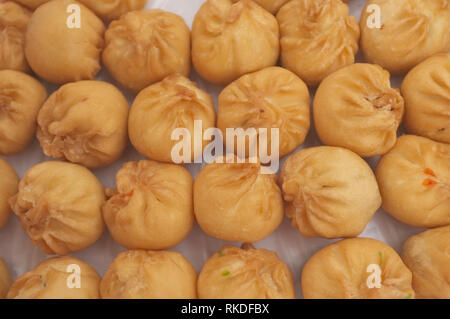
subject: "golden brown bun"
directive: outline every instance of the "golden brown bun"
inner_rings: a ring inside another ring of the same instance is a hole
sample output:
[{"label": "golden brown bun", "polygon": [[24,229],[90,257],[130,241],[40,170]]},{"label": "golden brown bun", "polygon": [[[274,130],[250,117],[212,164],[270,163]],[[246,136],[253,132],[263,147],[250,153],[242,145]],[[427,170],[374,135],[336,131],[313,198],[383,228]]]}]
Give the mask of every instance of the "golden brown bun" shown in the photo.
[{"label": "golden brown bun", "polygon": [[413,277],[413,287],[416,293],[416,298],[443,299],[450,299],[450,226],[445,226],[423,232],[409,238],[404,244],[402,257],[408,268],[412,271]]},{"label": "golden brown bun", "polygon": [[103,187],[95,176],[87,169],[78,165],[64,162],[48,161],[39,164],[29,169],[20,182],[18,193],[10,199],[10,206],[20,220],[22,227],[27,233],[33,244],[40,246],[44,253],[51,254],[65,255],[85,248],[96,242],[103,232],[104,225],[101,213],[101,208],[105,200]]},{"label": "golden brown bun", "polygon": [[170,75],[162,81],[152,85],[141,91],[136,98],[131,109],[129,119],[129,135],[131,142],[140,153],[153,160],[171,163],[177,159],[172,156],[173,149],[180,142],[171,138],[175,128],[185,128],[190,132],[192,149],[191,156],[187,158],[188,163],[194,159],[194,154],[198,151],[202,151],[210,141],[202,140],[202,145],[197,145],[198,149],[194,149],[197,143],[194,142],[194,121],[198,120],[202,122],[202,136],[206,129],[215,127],[216,118],[213,100],[209,94],[198,88],[196,84],[183,76],[179,75]]},{"label": "golden brown bun", "polygon": [[[224,89],[219,96],[218,109],[218,127],[223,133],[226,142],[226,128],[233,128],[254,129],[267,128],[267,148],[270,154],[271,146],[271,128],[279,128],[279,152],[280,158],[290,153],[303,143],[309,130],[310,124],[310,97],[308,89],[304,82],[293,73],[280,67],[269,67],[262,70],[245,75],[233,82]],[[235,145],[237,145],[237,138],[235,138]]]},{"label": "golden brown bun", "polygon": [[[360,23],[361,31],[361,47],[365,57],[369,62],[379,65],[393,73],[405,73],[431,55],[450,50],[450,6],[448,0],[371,0],[366,2],[366,5],[362,12]],[[380,8],[381,20],[381,28],[368,26],[368,21],[374,13],[367,8],[372,5],[376,5]]]},{"label": "golden brown bun", "polygon": [[244,163],[236,163],[236,157],[234,163],[220,163],[214,162],[205,166],[200,172],[194,182],[194,208],[197,221],[202,229],[210,236],[228,241],[249,242],[256,242],[270,235],[282,222],[284,210],[281,192],[277,184],[277,176],[273,174],[262,174],[260,164]]},{"label": "golden brown bun", "polygon": [[212,256],[205,264],[199,276],[198,283],[198,290],[199,298],[204,299],[294,299],[295,295],[294,284],[291,272],[287,265],[281,260],[275,252],[264,249],[256,249],[249,245],[244,245],[241,249],[237,247],[229,245],[225,245],[220,251]]},{"label": "golden brown bun", "polygon": [[279,29],[278,24],[274,16],[251,0],[208,0],[201,6],[194,19],[192,30],[192,59],[196,70],[202,77],[211,82],[220,85],[228,84],[244,74],[262,69],[276,64],[279,56]]},{"label": "golden brown bun", "polygon": [[[25,46],[25,52],[29,65],[35,73],[50,83],[59,84],[83,80],[93,80],[100,70],[100,55],[104,45],[103,37],[105,28],[102,21],[91,11],[79,2],[72,0],[53,0],[44,4],[34,11],[27,28]],[[80,5],[81,28],[69,28],[67,24],[68,15],[67,10],[68,6],[73,4]]]},{"label": "golden brown bun", "polygon": [[[412,288],[412,275],[410,270],[405,266],[400,257],[391,247],[377,240],[366,238],[353,238],[339,241],[320,250],[311,257],[304,266],[302,273],[302,291],[305,299],[409,299],[414,298],[414,292]],[[368,265],[378,265],[380,272],[380,287],[369,288],[372,282],[371,278],[376,274],[373,270],[369,271]]]},{"label": "golden brown bun", "polygon": [[[94,268],[80,260],[72,257],[60,257],[49,259],[41,263],[34,269],[22,275],[12,284],[7,295],[8,299],[99,299],[99,288],[100,278]],[[76,287],[77,281],[75,277],[78,273],[79,277],[80,288]]]},{"label": "golden brown bun", "polygon": [[193,210],[192,188],[193,184],[193,179],[189,172],[183,167],[171,164],[164,164],[152,161],[143,160],[143,161],[125,163],[116,175],[116,190],[108,190],[109,199],[103,207],[103,215],[108,228],[115,241],[129,249],[164,249],[172,247],[181,242],[190,232],[194,224],[195,218]]},{"label": "golden brown bun", "polygon": [[128,137],[127,130],[129,106],[127,101],[121,92],[110,83],[98,81],[81,81],[64,85],[54,92],[44,104],[39,112],[37,136],[45,154],[54,158],[63,159],[92,168],[98,168],[108,166],[120,158],[127,144]]},{"label": "golden brown bun", "polygon": [[47,97],[47,92],[44,86],[38,81],[27,74],[11,70],[0,71],[0,154],[11,155],[19,153],[27,147],[35,136],[37,116],[40,109]]},{"label": "golden brown bun", "polygon": [[102,56],[103,63],[112,76],[126,89],[136,93],[150,85],[162,80],[167,76],[177,73],[188,77],[190,70],[190,31],[183,18],[173,13],[156,9],[154,10],[134,11],[126,14],[119,19],[111,23],[105,35],[105,49]]},{"label": "golden brown bun", "polygon": [[401,88],[402,94],[405,99],[405,113],[404,124],[408,132],[430,138],[439,142],[450,143],[450,53],[444,53],[435,55],[425,60],[410,71],[405,78]]},{"label": "golden brown bun", "polygon": [[341,69],[330,75],[322,82],[316,93],[314,101],[314,118],[316,131],[323,144],[347,148],[364,157],[376,156],[386,153],[394,146],[397,136],[397,130],[401,122],[404,110],[404,101],[398,89],[391,88],[389,73],[377,65],[357,63]]},{"label": "golden brown bun", "polygon": [[298,228],[303,235],[309,237],[323,237],[328,238],[351,237],[359,235],[365,228],[381,204],[381,197],[375,177],[369,165],[355,153],[342,148],[322,146],[304,149],[288,157],[283,166],[281,174],[281,182],[284,198],[287,203],[286,212],[287,216],[292,219],[292,225]]},{"label": "golden brown bun", "polygon": [[281,41],[281,57],[282,65],[295,73],[310,86],[316,86],[329,74],[347,65],[353,64],[358,50],[358,43],[360,32],[356,18],[349,15],[349,7],[339,0],[298,0],[289,2],[281,8],[276,17],[280,25]]},{"label": "golden brown bun", "polygon": [[402,222],[417,227],[436,227],[450,224],[450,198],[449,194],[450,176],[450,145],[433,141],[426,138],[410,135],[404,135],[398,139],[397,143],[391,151],[382,157],[376,170],[376,174],[382,197],[384,210]]},{"label": "golden brown bun", "polygon": [[109,265],[108,270],[101,282],[100,287],[100,294],[103,299],[197,299],[197,294],[196,289],[197,273],[190,263],[180,253],[169,251],[153,251],[131,250],[129,251],[120,253],[114,261]]}]

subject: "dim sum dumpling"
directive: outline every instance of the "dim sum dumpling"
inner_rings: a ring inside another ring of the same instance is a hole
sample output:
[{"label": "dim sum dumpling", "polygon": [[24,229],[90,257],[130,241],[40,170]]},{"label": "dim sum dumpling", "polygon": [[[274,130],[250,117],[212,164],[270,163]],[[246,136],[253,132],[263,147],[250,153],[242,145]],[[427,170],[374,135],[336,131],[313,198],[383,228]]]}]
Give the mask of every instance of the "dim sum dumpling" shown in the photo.
[{"label": "dim sum dumpling", "polygon": [[[80,260],[72,257],[60,257],[49,259],[41,263],[34,269],[20,276],[12,285],[7,295],[7,299],[99,299],[99,288],[100,278],[96,271],[91,266]],[[80,275],[79,279],[71,278],[74,274]]]},{"label": "dim sum dumpling", "polygon": [[292,225],[298,228],[303,235],[309,237],[323,237],[328,238],[351,237],[357,236],[362,232],[377,210],[381,205],[381,197],[375,177],[369,165],[355,153],[342,148],[324,146],[304,149],[288,157],[283,166],[281,174],[281,182],[284,198],[287,203],[286,213],[288,217],[292,219]]},{"label": "dim sum dumpling", "polygon": [[423,137],[406,135],[399,138],[394,148],[380,159],[376,170],[376,174],[382,197],[383,209],[402,222],[417,227],[436,227],[450,224],[450,145],[433,141]]},{"label": "dim sum dumpling", "polygon": [[142,154],[153,160],[170,163],[175,162],[180,163],[171,155],[174,148],[179,142],[171,138],[175,129],[181,129],[189,131],[192,146],[191,155],[177,154],[183,162],[189,162],[194,159],[194,155],[201,152],[208,142],[202,138],[202,144],[198,145],[194,140],[195,134],[194,129],[196,121],[201,121],[202,129],[202,137],[206,129],[215,127],[216,117],[213,100],[209,94],[198,88],[196,84],[183,76],[179,75],[170,75],[162,81],[152,85],[141,91],[136,98],[130,111],[129,124],[129,137],[135,148]]},{"label": "dim sum dumpling", "polygon": [[279,28],[275,17],[251,0],[209,0],[204,3],[195,16],[192,29],[192,58],[196,71],[205,79],[215,84],[224,85],[228,84],[246,73],[253,72],[276,64],[279,56]]},{"label": "dim sum dumpling", "polygon": [[0,71],[0,154],[9,155],[17,154],[25,149],[30,143],[35,136],[38,112],[48,96],[45,88],[39,81],[28,75],[17,71],[9,70]]},{"label": "dim sum dumpling", "polygon": [[171,251],[156,251],[131,250],[120,253],[116,258],[109,266],[107,271],[100,284],[100,294],[103,299],[197,299],[197,294],[196,288],[197,280],[197,274],[195,270],[188,260],[179,253]]},{"label": "dim sum dumpling", "polygon": [[316,131],[322,142],[327,145],[347,148],[364,157],[381,155],[389,151],[395,144],[397,137],[397,130],[401,122],[404,111],[404,101],[398,89],[390,88],[390,74],[379,66],[370,64],[355,64],[341,69],[330,75],[322,82],[316,93],[314,101],[314,118]]},{"label": "dim sum dumpling", "polygon": [[208,165],[201,170],[194,183],[194,209],[197,220],[201,228],[208,234],[213,237],[228,241],[251,242],[256,242],[270,235],[282,222],[284,210],[281,192],[277,184],[277,178],[275,174],[265,174],[261,172],[261,167],[259,163],[237,163],[237,157],[233,163],[226,163],[226,158],[220,159]]},{"label": "dim sum dumpling", "polygon": [[401,89],[405,102],[405,113],[404,124],[406,128],[410,133],[426,137],[435,140],[439,142],[450,143],[450,53],[434,55],[418,65],[410,71],[403,81]]},{"label": "dim sum dumpling", "polygon": [[308,89],[303,81],[290,71],[279,67],[269,67],[262,70],[243,76],[226,87],[219,96],[218,111],[218,128],[225,134],[227,128],[242,128],[247,131],[248,127],[258,129],[267,128],[267,149],[271,151],[271,128],[279,128],[279,153],[281,157],[291,152],[303,143],[309,130],[310,124],[310,97]]},{"label": "dim sum dumpling", "polygon": [[103,207],[103,216],[111,234],[118,243],[130,249],[165,249],[176,245],[188,235],[194,224],[194,219],[192,193],[193,178],[185,168],[172,164],[166,164],[144,160],[142,161],[125,163],[116,176],[116,190],[108,190],[109,199]]},{"label": "dim sum dumpling", "polygon": [[105,35],[106,43],[102,58],[105,66],[118,83],[128,90],[137,93],[146,87],[163,79],[167,76],[177,73],[188,77],[190,70],[190,31],[183,18],[175,14],[156,9],[154,10],[134,11],[126,14],[119,19],[111,23]]},{"label": "dim sum dumpling", "polygon": [[415,295],[412,285],[412,272],[407,268],[398,254],[391,247],[380,241],[368,238],[352,238],[342,240],[325,247],[313,255],[304,266],[302,273],[302,288],[305,299],[412,299]]},{"label": "dim sum dumpling", "polygon": [[38,127],[37,136],[46,155],[60,159],[64,159],[91,168],[105,167],[113,163],[122,155],[128,140],[127,129],[129,106],[127,101],[121,92],[110,83],[98,81],[81,81],[64,85],[51,95],[41,108],[38,117]]},{"label": "dim sum dumpling", "polygon": [[[100,63],[100,55],[104,44],[103,37],[105,29],[103,22],[90,10],[79,2],[72,0],[52,0],[42,5],[35,10],[31,17],[27,28],[25,42],[25,53],[27,61],[34,72],[48,82],[58,84],[83,80],[93,80],[101,68]],[[69,14],[67,10],[70,5],[78,5],[80,9],[80,27],[68,27]]]},{"label": "dim sum dumpling", "polygon": [[295,295],[294,284],[291,272],[287,265],[281,260],[275,252],[265,249],[255,249],[252,245],[245,244],[242,248],[226,245],[206,262],[199,276],[198,285],[199,298],[204,299],[294,299]]},{"label": "dim sum dumpling", "polygon": [[347,65],[353,64],[358,50],[358,43],[360,32],[356,18],[349,15],[349,7],[339,0],[298,0],[289,2],[281,8],[276,17],[280,25],[281,41],[281,57],[282,65],[295,73],[309,85],[316,86],[329,74]]},{"label": "dim sum dumpling", "polygon": [[[393,73],[405,73],[413,67],[431,55],[450,50],[450,4],[448,0],[371,0],[366,2],[366,6],[363,10],[360,22],[361,32],[361,45],[365,58],[371,63],[377,64]],[[379,28],[371,23],[378,13],[381,19]],[[370,8],[374,5],[378,6],[379,12]]]},{"label": "dim sum dumpling", "polygon": [[440,299],[450,299],[450,226],[436,228],[420,233],[409,238],[404,244],[402,257],[406,265],[412,272],[413,277],[412,282],[417,298]]},{"label": "dim sum dumpling", "polygon": [[51,254],[65,255],[85,248],[96,242],[103,232],[104,225],[101,213],[101,208],[105,200],[104,189],[94,174],[84,167],[74,164],[63,162],[48,161],[39,164],[29,169],[19,183],[18,193],[10,199],[11,208],[18,217],[23,228],[27,233],[33,244],[40,246],[44,253]]}]

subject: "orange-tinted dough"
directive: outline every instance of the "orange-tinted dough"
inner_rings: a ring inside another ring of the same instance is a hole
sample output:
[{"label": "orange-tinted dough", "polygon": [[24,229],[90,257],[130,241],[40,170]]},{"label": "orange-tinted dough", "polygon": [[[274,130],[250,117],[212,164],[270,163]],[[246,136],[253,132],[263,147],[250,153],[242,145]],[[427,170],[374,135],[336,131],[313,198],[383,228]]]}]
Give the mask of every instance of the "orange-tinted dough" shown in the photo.
[{"label": "orange-tinted dough", "polygon": [[417,227],[436,227],[450,224],[450,145],[436,142],[426,138],[410,135],[406,135],[399,138],[393,149],[381,158],[376,169],[376,174],[382,197],[383,209],[402,222]]}]

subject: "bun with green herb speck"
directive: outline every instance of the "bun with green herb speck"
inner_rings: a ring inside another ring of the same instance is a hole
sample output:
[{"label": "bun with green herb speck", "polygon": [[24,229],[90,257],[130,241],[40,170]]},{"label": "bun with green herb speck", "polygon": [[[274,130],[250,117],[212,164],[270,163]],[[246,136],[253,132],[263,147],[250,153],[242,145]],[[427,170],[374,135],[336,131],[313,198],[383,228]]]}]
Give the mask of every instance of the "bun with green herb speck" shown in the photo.
[{"label": "bun with green herb speck", "polygon": [[287,265],[281,260],[275,252],[265,249],[256,249],[252,246],[248,244],[244,244],[241,248],[229,245],[224,246],[221,250],[212,256],[205,264],[199,276],[198,285],[198,290],[199,298],[204,299],[291,299],[295,298],[294,284],[291,272]]}]

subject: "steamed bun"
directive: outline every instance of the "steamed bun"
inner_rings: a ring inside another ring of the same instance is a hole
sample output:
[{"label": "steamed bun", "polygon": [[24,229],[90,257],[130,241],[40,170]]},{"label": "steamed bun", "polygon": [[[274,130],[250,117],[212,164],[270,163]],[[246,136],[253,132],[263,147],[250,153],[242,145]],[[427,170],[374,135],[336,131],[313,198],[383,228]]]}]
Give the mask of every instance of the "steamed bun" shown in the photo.
[{"label": "steamed bun", "polygon": [[280,158],[293,151],[304,142],[310,126],[310,97],[308,89],[303,81],[290,71],[279,67],[269,67],[262,70],[245,75],[233,82],[224,89],[219,96],[218,109],[218,128],[225,134],[227,128],[241,128],[245,130],[249,128],[267,128],[267,149],[271,150],[271,128],[279,128],[279,152]]},{"label": "steamed bun", "polygon": [[197,281],[197,273],[191,264],[182,255],[177,252],[167,251],[156,251],[130,250],[119,254],[116,258],[109,266],[107,271],[100,284],[100,294],[103,299],[197,299],[196,285]]},{"label": "steamed bun", "polygon": [[381,204],[381,197],[375,177],[369,165],[355,153],[342,148],[322,146],[303,149],[287,158],[283,166],[281,174],[281,182],[284,198],[287,203],[286,213],[288,217],[292,219],[292,225],[298,228],[303,235],[309,237],[323,237],[328,238],[351,237],[359,235],[365,228]]},{"label": "steamed bun", "polygon": [[294,299],[295,295],[294,284],[291,272],[287,265],[281,260],[275,252],[264,249],[256,249],[250,245],[244,245],[241,249],[237,247],[229,245],[225,245],[220,251],[212,256],[205,264],[199,276],[198,283],[198,290],[199,298],[204,299]]},{"label": "steamed bun", "polygon": [[202,139],[202,145],[195,143],[194,121],[201,121],[202,127],[202,137],[206,130],[215,126],[216,117],[213,100],[208,93],[198,88],[196,84],[183,76],[179,75],[170,75],[162,81],[152,85],[141,91],[136,98],[131,109],[129,119],[129,135],[131,142],[140,153],[153,160],[171,163],[175,161],[172,155],[174,148],[178,141],[172,139],[172,135],[175,129],[180,128],[186,129],[190,132],[192,150],[191,157],[187,156],[189,162],[193,160],[197,151],[202,151],[210,141]]},{"label": "steamed bun", "polygon": [[12,1],[0,1],[0,70],[8,69],[26,72],[29,71],[29,67],[25,57],[24,49],[25,41],[25,32],[31,15],[30,11],[18,4]]},{"label": "steamed bun", "polygon": [[341,69],[330,75],[322,82],[316,93],[314,101],[314,118],[316,131],[323,144],[347,148],[364,157],[381,155],[389,151],[395,144],[397,137],[397,130],[402,120],[404,109],[404,101],[398,89],[390,88],[390,74],[379,66],[370,64],[354,64]]},{"label": "steamed bun", "polygon": [[413,277],[412,282],[417,298],[444,299],[450,299],[450,226],[445,226],[426,231],[410,237],[404,244],[402,257],[406,265],[412,272]]},{"label": "steamed bun", "polygon": [[[103,36],[105,28],[102,21],[84,5],[74,0],[52,0],[37,8],[32,15],[26,33],[25,52],[28,63],[34,72],[48,82],[58,84],[83,80],[93,80],[100,70],[100,55],[103,48]],[[68,5],[80,5],[81,28],[69,28],[66,23],[69,16],[67,12]]]},{"label": "steamed bun", "polygon": [[[249,242],[256,242],[270,235],[282,222],[284,210],[281,192],[277,184],[277,176],[273,174],[262,174],[260,163],[236,163],[237,159],[232,163],[226,163],[224,158],[207,165],[201,170],[194,182],[194,209],[197,220],[201,228],[210,236],[228,241]],[[220,160],[224,163],[219,163]]]},{"label": "steamed bun", "polygon": [[102,56],[104,65],[114,78],[125,88],[135,93],[156,82],[160,81],[167,76],[177,73],[188,77],[190,70],[190,31],[183,18],[175,14],[156,9],[154,10],[134,11],[126,14],[119,19],[111,23],[105,35],[106,46]]},{"label": "steamed bun", "polygon": [[8,202],[10,197],[16,194],[18,189],[19,177],[15,171],[7,162],[0,158],[0,230],[6,224],[9,218],[11,211],[11,209]]},{"label": "steamed bun", "polygon": [[[323,248],[312,256],[305,265],[302,272],[302,291],[305,299],[409,299],[414,298],[414,291],[412,287],[412,278],[411,271],[405,266],[400,257],[391,247],[377,240],[366,238],[352,238],[339,241]],[[380,272],[380,288],[371,285],[376,282],[376,272],[370,270],[369,265],[375,265],[379,267]]]},{"label": "steamed bun", "polygon": [[[366,2],[366,5],[362,12],[360,23],[361,31],[361,45],[365,58],[371,63],[377,64],[394,73],[404,73],[431,55],[450,50],[450,5],[448,0],[371,0]],[[379,28],[368,25],[368,21],[373,13],[366,10],[372,5],[379,5],[381,16],[381,27]]]},{"label": "steamed bun", "polygon": [[356,18],[349,15],[349,7],[339,0],[299,0],[289,2],[281,8],[277,15],[281,36],[281,57],[282,65],[295,73],[310,86],[317,86],[326,76],[343,67],[354,63],[356,54],[358,50],[358,43],[360,32]]},{"label": "steamed bun", "polygon": [[[100,278],[96,271],[89,265],[78,259],[71,257],[61,257],[49,259],[41,263],[34,269],[22,275],[12,284],[7,295],[8,299],[99,299],[99,288]],[[77,274],[80,276],[78,281],[72,277]],[[67,284],[71,282],[74,286],[73,289]],[[80,283],[80,288],[76,287],[76,283]]]},{"label": "steamed bun", "polygon": [[48,96],[45,88],[39,81],[28,75],[17,71],[9,70],[0,71],[0,154],[9,155],[16,154],[24,150],[30,143],[35,136],[38,112]]},{"label": "steamed bun", "polygon": [[121,92],[110,83],[98,81],[80,81],[64,85],[51,95],[41,108],[38,117],[38,127],[37,136],[45,154],[54,158],[63,159],[92,168],[106,167],[120,158],[128,142],[127,129],[129,106],[127,101]]},{"label": "steamed bun", "polygon": [[103,214],[105,222],[113,238],[120,244],[130,249],[165,249],[177,245],[189,234],[194,224],[194,219],[192,192],[193,179],[189,172],[183,167],[171,164],[164,164],[152,161],[143,160],[138,162],[129,162],[124,164],[121,170],[117,173],[116,180],[117,190],[108,190],[109,199],[103,207]]},{"label": "steamed bun", "polygon": [[192,57],[194,66],[198,74],[210,82],[221,85],[226,85],[243,75],[276,64],[279,56],[279,28],[275,17],[251,0],[208,0],[201,6],[194,19],[192,30]]},{"label": "steamed bun", "polygon": [[23,228],[27,233],[32,243],[40,246],[43,252],[47,254],[53,254],[64,255],[81,250],[96,242],[103,232],[104,225],[101,213],[101,208],[105,200],[103,187],[95,176],[87,169],[79,165],[63,162],[48,161],[39,164],[29,169],[19,183],[18,193],[10,199],[11,208],[18,217]]},{"label": "steamed bun", "polygon": [[405,102],[405,113],[404,124],[408,132],[430,138],[439,142],[450,143],[450,53],[436,54],[418,65],[409,72],[403,81],[401,89]]},{"label": "steamed bun", "polygon": [[450,145],[433,141],[426,138],[410,135],[406,135],[399,138],[394,148],[380,159],[376,170],[376,174],[382,197],[384,210],[402,222],[417,227],[436,227],[450,224]]}]

